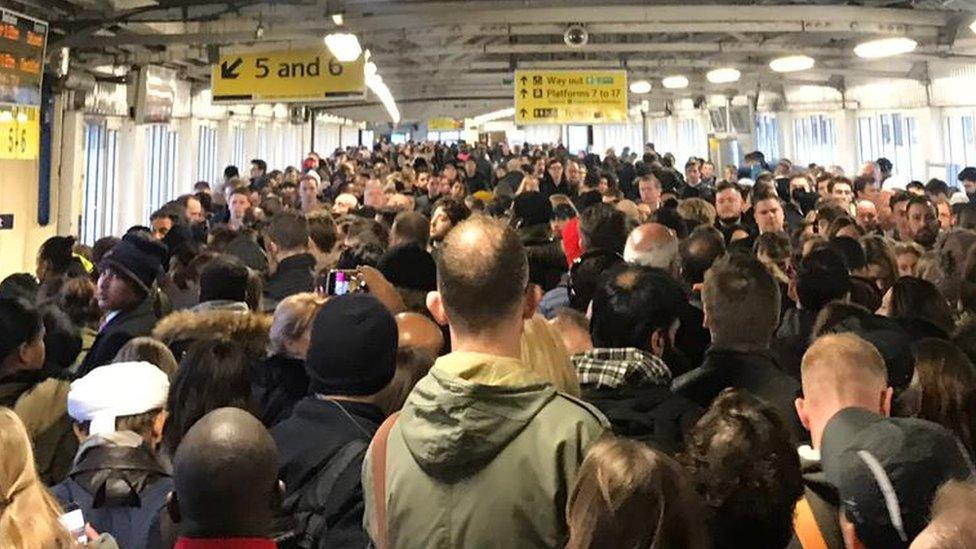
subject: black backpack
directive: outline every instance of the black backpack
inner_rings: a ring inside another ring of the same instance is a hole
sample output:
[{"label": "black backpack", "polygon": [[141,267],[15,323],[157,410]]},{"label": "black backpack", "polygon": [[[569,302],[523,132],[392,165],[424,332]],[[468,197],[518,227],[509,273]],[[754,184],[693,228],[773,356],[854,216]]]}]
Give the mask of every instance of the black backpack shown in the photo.
[{"label": "black backpack", "polygon": [[358,460],[362,462],[370,441],[357,439],[348,443],[322,461],[314,474],[282,502],[282,510],[286,515],[278,524],[287,524],[287,531],[274,537],[280,549],[310,549],[325,548],[324,541],[329,530],[326,512],[330,505],[330,498],[338,480],[346,469]]}]

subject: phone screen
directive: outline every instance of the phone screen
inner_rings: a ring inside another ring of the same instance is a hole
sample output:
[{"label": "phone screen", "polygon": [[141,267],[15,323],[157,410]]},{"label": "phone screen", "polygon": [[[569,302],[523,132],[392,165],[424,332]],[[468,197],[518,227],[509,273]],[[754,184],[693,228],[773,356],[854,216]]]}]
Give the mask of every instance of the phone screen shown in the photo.
[{"label": "phone screen", "polygon": [[60,515],[59,520],[61,524],[79,544],[86,545],[88,541],[85,529],[85,520],[81,509],[79,508]]}]

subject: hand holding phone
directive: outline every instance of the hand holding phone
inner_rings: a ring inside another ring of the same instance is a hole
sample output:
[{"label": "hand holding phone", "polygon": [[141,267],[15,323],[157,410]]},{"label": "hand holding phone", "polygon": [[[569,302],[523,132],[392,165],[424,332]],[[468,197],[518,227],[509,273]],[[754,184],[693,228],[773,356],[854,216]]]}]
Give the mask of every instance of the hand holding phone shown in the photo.
[{"label": "hand holding phone", "polygon": [[59,516],[59,522],[69,533],[76,542],[81,545],[87,545],[89,540],[86,530],[86,524],[81,508],[76,508]]}]

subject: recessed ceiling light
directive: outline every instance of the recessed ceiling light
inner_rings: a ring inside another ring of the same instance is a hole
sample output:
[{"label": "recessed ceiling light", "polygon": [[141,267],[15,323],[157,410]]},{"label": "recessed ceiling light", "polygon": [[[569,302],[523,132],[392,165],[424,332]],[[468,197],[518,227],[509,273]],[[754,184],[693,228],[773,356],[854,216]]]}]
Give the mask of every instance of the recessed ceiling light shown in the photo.
[{"label": "recessed ceiling light", "polygon": [[662,79],[662,84],[664,88],[671,89],[680,89],[688,87],[689,83],[688,78],[682,75],[672,75]]},{"label": "recessed ceiling light", "polygon": [[734,68],[728,67],[713,70],[708,72],[706,76],[709,82],[716,84],[729,83],[738,81],[740,79],[741,75],[740,71]]},{"label": "recessed ceiling light", "polygon": [[913,52],[916,48],[918,43],[914,40],[906,37],[891,37],[861,43],[854,48],[854,53],[859,57],[867,59],[874,59],[888,57]]},{"label": "recessed ceiling light", "polygon": [[650,82],[646,80],[638,80],[631,83],[629,87],[630,92],[634,94],[646,94],[650,92],[652,88],[652,86]]},{"label": "recessed ceiling light", "polygon": [[804,55],[794,55],[775,58],[769,64],[770,68],[776,72],[784,73],[801,71],[811,69],[815,64],[815,60],[811,57]]}]

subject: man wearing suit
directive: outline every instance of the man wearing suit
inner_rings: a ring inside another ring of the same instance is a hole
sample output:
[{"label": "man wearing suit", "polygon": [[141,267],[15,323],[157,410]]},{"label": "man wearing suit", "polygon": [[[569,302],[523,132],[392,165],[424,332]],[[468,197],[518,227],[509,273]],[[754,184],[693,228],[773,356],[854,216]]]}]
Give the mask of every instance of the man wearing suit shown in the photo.
[{"label": "man wearing suit", "polygon": [[167,253],[165,246],[142,233],[133,232],[124,236],[121,242],[106,255],[99,265],[100,274],[96,294],[98,305],[105,315],[101,327],[92,347],[79,369],[78,375],[82,377],[96,367],[110,363],[120,348],[131,339],[150,334],[158,319],[154,310],[151,289],[157,277],[163,273],[163,263]]}]

